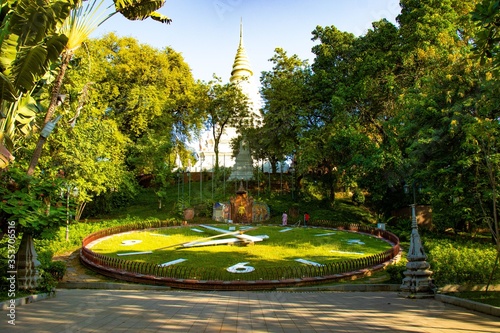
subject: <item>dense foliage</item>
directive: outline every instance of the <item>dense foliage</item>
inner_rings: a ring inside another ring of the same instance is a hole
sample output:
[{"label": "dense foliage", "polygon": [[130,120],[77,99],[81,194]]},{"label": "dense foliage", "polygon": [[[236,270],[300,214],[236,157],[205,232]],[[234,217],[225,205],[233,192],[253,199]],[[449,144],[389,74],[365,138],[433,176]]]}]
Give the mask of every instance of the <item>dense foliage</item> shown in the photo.
[{"label": "dense foliage", "polygon": [[[500,0],[460,0],[400,0],[401,11],[396,25],[384,19],[375,23],[362,37],[341,31],[335,26],[317,27],[312,31],[314,62],[310,64],[278,48],[270,60],[275,66],[261,77],[263,99],[262,128],[243,131],[254,158],[271,162],[274,168],[282,160],[293,164],[292,187],[301,200],[319,200],[323,207],[335,207],[335,194],[346,189],[355,194],[354,200],[387,219],[393,210],[416,202],[432,205],[434,226],[438,232],[463,232],[490,231],[500,253],[497,194],[500,175],[499,143],[500,117],[499,45]],[[245,104],[239,91],[218,82],[195,82],[181,54],[170,48],[158,50],[129,38],[119,38],[112,34],[88,41],[89,29],[77,29],[89,14],[81,5],[100,1],[44,1],[12,0],[1,3],[0,65],[0,175],[2,179],[0,227],[13,218],[25,229],[35,233],[55,228],[64,221],[64,208],[70,207],[78,218],[87,204],[93,201],[92,213],[99,213],[128,203],[138,191],[137,179],[148,176],[160,202],[168,188],[178,188],[179,180],[173,172],[177,160],[188,166],[196,158],[187,143],[208,123],[214,130],[214,137],[227,124],[235,126],[245,118]],[[130,1],[113,1],[116,12],[132,19],[152,18],[167,23],[171,20],[154,12],[165,1]],[[416,189],[416,196],[404,195],[404,186]],[[41,19],[44,24],[35,24],[30,15]],[[32,178],[21,177],[26,171]]]},{"label": "dense foliage", "polygon": [[[95,151],[110,148],[105,145],[96,145],[95,150],[78,148],[91,146],[97,141],[91,132],[98,132],[96,117],[90,117],[91,121],[85,129],[75,131],[74,136],[69,135],[69,140],[59,139],[57,150],[58,154],[46,157],[45,167],[37,171],[36,168],[42,155],[42,150],[48,138],[61,118],[65,118],[73,128],[86,101],[88,88],[86,83],[72,118],[67,119],[68,113],[63,106],[66,96],[62,90],[63,85],[74,86],[65,81],[66,72],[70,69],[75,53],[95,29],[109,17],[118,13],[132,20],[142,20],[148,18],[164,23],[170,23],[171,20],[155,11],[163,6],[164,0],[143,2],[133,0],[113,1],[113,6],[103,6],[104,0],[94,0],[86,2],[78,0],[31,1],[23,0],[11,0],[0,3],[0,93],[0,172],[14,161],[14,154],[21,162],[12,166],[15,171],[26,168],[28,176],[36,175],[39,179],[33,180],[33,186],[29,184],[32,180],[28,179],[21,185],[15,177],[3,175],[6,184],[14,184],[4,193],[7,197],[16,195],[16,188],[29,188],[30,193],[36,192],[37,183],[54,181],[57,175],[61,178],[65,178],[68,191],[71,180],[61,168],[60,163],[66,162],[64,157],[78,152],[82,154],[77,162],[81,167],[81,160],[85,155],[91,163],[80,170],[85,170],[82,176],[73,171],[73,179],[77,179],[82,190],[80,211],[92,195],[104,191],[103,182],[109,180],[93,176],[98,172],[112,174],[116,170],[109,170],[102,162],[115,162],[119,169],[124,163],[122,155],[119,161],[114,161],[105,154]],[[2,230],[8,218],[16,218],[18,209],[2,210],[0,225]],[[114,131],[111,124],[110,130],[105,134],[115,138],[115,143],[120,141],[120,135]],[[23,209],[25,214],[35,213],[36,207],[30,210]],[[50,209],[51,202],[44,197],[44,204]],[[123,172],[117,172],[116,177],[124,179]],[[117,151],[124,150],[120,142],[117,146]],[[114,181],[111,187],[123,181]],[[41,193],[33,193],[34,198]],[[16,150],[21,150],[19,157]],[[26,219],[19,217],[20,221]]]},{"label": "dense foliage", "polygon": [[[349,188],[378,213],[388,215],[394,209],[408,204],[412,198],[402,195],[404,185],[417,184],[420,190],[418,201],[432,205],[437,228],[469,231],[489,227],[495,234],[498,167],[498,94],[496,38],[497,2],[489,0],[464,3],[455,0],[439,1],[401,1],[401,11],[396,25],[385,20],[377,21],[362,37],[340,31],[334,26],[318,27],[312,32],[315,58],[311,65],[279,48],[270,60],[274,65],[273,70],[262,73],[263,123],[259,130],[249,129],[244,134],[255,158],[269,160],[274,167],[281,161],[292,161],[298,182],[297,187],[307,194],[307,184],[315,184],[315,189],[332,206],[335,201],[335,192]],[[205,124],[214,129],[215,138],[229,125],[236,126],[239,119],[245,119],[244,102],[230,85],[223,85],[218,82],[195,82],[181,55],[170,48],[156,50],[131,38],[119,38],[111,34],[98,39],[76,43],[73,37],[67,73],[59,83],[48,77],[40,81],[43,71],[31,76],[36,90],[18,112],[18,133],[29,133],[29,119],[37,118],[32,106],[47,110],[51,109],[55,91],[49,89],[51,84],[61,84],[56,93],[67,98],[59,100],[61,120],[47,144],[36,173],[52,179],[63,169],[65,179],[81,189],[78,201],[83,206],[94,198],[117,192],[127,193],[122,199],[134,194],[134,176],[151,175],[160,200],[163,189],[174,181],[172,173],[177,159],[188,165],[195,157],[186,144]],[[17,147],[15,167],[25,168],[37,141],[23,137],[22,144]],[[14,132],[4,129],[3,143],[12,150],[16,142]],[[11,103],[12,97],[5,89],[4,103]],[[70,13],[61,9],[59,13],[61,22]],[[49,28],[57,34],[57,24]],[[14,18],[5,15],[5,23]]]},{"label": "dense foliage", "polygon": [[[496,251],[488,244],[482,244],[477,242],[443,239],[435,239],[428,237],[424,243],[429,256],[429,261],[432,265],[433,277],[441,286],[447,284],[483,284],[487,282],[493,270]],[[498,281],[500,278],[500,273],[497,269],[493,277],[493,281]]]},{"label": "dense foliage", "polygon": [[273,161],[289,159],[293,161],[300,179],[319,184],[332,204],[336,190],[349,188],[358,195],[365,192],[367,204],[380,214],[389,215],[394,209],[409,204],[413,198],[404,195],[403,186],[417,186],[417,202],[432,205],[435,224],[438,230],[470,231],[490,227],[495,234],[497,185],[499,176],[498,143],[498,84],[495,58],[497,43],[495,26],[498,1],[474,1],[466,3],[452,0],[438,1],[401,1],[401,13],[397,18],[398,26],[384,20],[375,23],[366,34],[358,37],[339,30],[334,26],[318,27],[313,31],[313,39],[319,43],[312,48],[316,58],[311,66],[277,48],[271,61],[275,65],[271,71],[262,73],[262,91],[265,102],[263,110],[264,131],[282,134],[276,142],[271,141],[279,136],[260,136],[259,130],[253,134],[256,154]]}]

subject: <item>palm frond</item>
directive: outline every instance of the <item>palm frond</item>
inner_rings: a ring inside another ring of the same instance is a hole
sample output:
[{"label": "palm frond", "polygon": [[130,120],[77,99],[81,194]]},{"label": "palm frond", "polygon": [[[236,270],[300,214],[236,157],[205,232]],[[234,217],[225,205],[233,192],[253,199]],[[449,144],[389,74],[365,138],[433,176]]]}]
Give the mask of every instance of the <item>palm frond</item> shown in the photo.
[{"label": "palm frond", "polygon": [[70,15],[61,27],[60,32],[68,37],[68,41],[65,48],[72,51],[80,47],[85,40],[89,38],[89,37],[105,19],[111,15],[106,12],[106,10],[100,10],[104,0],[94,0],[81,5],[71,11]]},{"label": "palm frond", "polygon": [[130,20],[143,20],[150,17],[158,21],[165,23],[170,23],[172,20],[167,17],[155,12],[159,9],[165,4],[165,0],[114,0],[115,6],[115,10]]},{"label": "palm frond", "polygon": [[16,128],[22,133],[22,137],[26,136],[30,134],[32,130],[32,126],[34,123],[37,115],[38,109],[37,104],[34,98],[29,94],[27,94],[22,97],[17,105],[17,110],[15,118]]},{"label": "palm frond", "polygon": [[39,3],[42,0],[20,0],[15,9],[10,20],[10,32],[19,36],[19,45],[35,45],[42,41],[47,34],[49,22],[53,21],[50,16],[50,8]]},{"label": "palm frond", "polygon": [[8,77],[1,73],[0,74],[0,100],[3,101],[13,102],[16,101],[16,94],[14,86]]},{"label": "palm frond", "polygon": [[13,34],[8,35],[2,40],[0,56],[0,64],[1,70],[5,75],[9,75],[11,66],[17,56],[18,36]]},{"label": "palm frond", "polygon": [[48,66],[50,62],[56,62],[62,52],[65,48],[68,42],[68,37],[65,35],[55,35],[53,36],[49,36],[45,41],[47,52],[46,65]]},{"label": "palm frond", "polygon": [[[21,95],[16,102],[5,104],[6,108],[4,109],[5,113],[0,120],[0,141],[8,150],[13,151],[15,148],[16,142],[30,134],[38,112],[38,108],[35,99],[29,94]],[[20,132],[20,136],[17,132]]]},{"label": "palm frond", "polygon": [[13,83],[16,88],[24,92],[29,91],[37,81],[38,77],[44,74],[46,69],[44,65],[47,55],[47,49],[42,45],[38,45],[30,48],[25,47],[20,50],[17,59],[14,63],[12,69],[15,79]]},{"label": "palm frond", "polygon": [[150,14],[151,19],[155,20],[156,21],[160,21],[158,22],[170,24],[172,21],[173,20],[164,15],[160,14],[156,12],[154,12]]}]

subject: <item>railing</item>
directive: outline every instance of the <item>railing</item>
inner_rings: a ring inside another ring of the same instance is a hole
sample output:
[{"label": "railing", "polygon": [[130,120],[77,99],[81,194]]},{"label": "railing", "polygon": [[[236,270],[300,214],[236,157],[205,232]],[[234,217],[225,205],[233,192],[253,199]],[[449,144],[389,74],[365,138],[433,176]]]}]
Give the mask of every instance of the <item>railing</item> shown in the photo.
[{"label": "railing", "polygon": [[168,285],[181,288],[200,289],[267,289],[282,285],[299,285],[324,282],[337,279],[351,275],[364,274],[367,270],[380,269],[400,253],[399,239],[393,233],[358,224],[345,224],[324,220],[312,222],[313,226],[364,233],[383,238],[392,244],[392,249],[370,256],[339,262],[330,263],[323,266],[278,266],[270,268],[260,268],[252,272],[243,274],[235,274],[227,272],[224,268],[217,269],[211,268],[176,266],[161,267],[157,264],[131,261],[119,258],[114,258],[96,253],[87,248],[88,244],[100,238],[123,232],[153,228],[159,228],[170,227],[180,225],[176,222],[162,222],[162,221],[138,223],[105,229],[94,233],[84,239],[80,253],[82,263],[101,274],[125,280],[137,282]]}]

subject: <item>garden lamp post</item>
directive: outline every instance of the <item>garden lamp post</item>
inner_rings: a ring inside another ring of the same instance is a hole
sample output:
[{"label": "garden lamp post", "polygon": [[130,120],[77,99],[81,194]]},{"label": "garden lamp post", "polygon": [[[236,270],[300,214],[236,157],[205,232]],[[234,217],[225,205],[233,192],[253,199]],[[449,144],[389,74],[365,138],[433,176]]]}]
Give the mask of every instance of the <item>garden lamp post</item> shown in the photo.
[{"label": "garden lamp post", "polygon": [[203,202],[203,164],[205,157],[204,153],[202,151],[200,154],[200,202]]},{"label": "garden lamp post", "polygon": [[260,198],[260,158],[257,163],[257,187],[258,193],[257,197]]},{"label": "garden lamp post", "polygon": [[212,201],[214,197],[214,167],[215,169],[214,164],[214,157],[212,154]]},{"label": "garden lamp post", "polygon": [[269,193],[271,193],[271,174],[272,168],[270,160],[269,161],[268,177],[268,181]]},{"label": "garden lamp post", "polygon": [[[413,204],[410,205],[412,210],[412,229],[410,241],[410,246],[408,250],[407,257],[408,261],[404,273],[405,277],[402,282],[401,289],[406,296],[411,297],[424,297],[432,295],[434,286],[431,277],[433,272],[429,270],[430,266],[427,261],[427,256],[423,248],[418,230],[418,225],[416,215],[416,185],[414,182],[412,186],[413,196]],[[409,185],[404,186],[405,193],[409,194]]]},{"label": "garden lamp post", "polygon": [[187,171],[188,181],[188,205],[190,206],[191,202],[190,204],[191,196],[191,167],[188,167]]},{"label": "garden lamp post", "polygon": [[178,191],[178,195],[177,202],[179,202],[180,198],[180,192],[181,176],[181,171],[179,168],[177,171],[177,177]]},{"label": "garden lamp post", "polygon": [[292,176],[291,183],[292,181],[292,200],[294,200],[294,175],[295,169],[293,165],[290,167],[290,171]]},{"label": "garden lamp post", "polygon": [[67,212],[66,217],[66,229],[65,238],[67,242],[69,239],[69,223],[71,215],[70,213],[69,204],[70,200],[70,196],[75,197],[77,197],[79,192],[77,187],[69,183],[66,183],[65,189],[66,193],[66,208]]},{"label": "garden lamp post", "polygon": [[225,199],[226,193],[226,159],[225,161],[226,156],[224,153],[223,158],[224,163],[223,180],[223,196]]},{"label": "garden lamp post", "polygon": [[185,208],[184,205],[185,198],[184,193],[185,177],[185,171],[183,168],[182,173],[182,206],[183,210]]},{"label": "garden lamp post", "polygon": [[283,166],[281,161],[279,162],[280,166],[280,195],[283,195]]}]

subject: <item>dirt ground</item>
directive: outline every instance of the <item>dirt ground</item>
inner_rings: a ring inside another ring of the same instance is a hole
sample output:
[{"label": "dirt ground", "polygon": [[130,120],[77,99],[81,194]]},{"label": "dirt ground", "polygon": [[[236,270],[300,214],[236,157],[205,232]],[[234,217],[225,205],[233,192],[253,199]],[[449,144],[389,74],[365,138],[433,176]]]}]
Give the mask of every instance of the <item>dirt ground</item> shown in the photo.
[{"label": "dirt ground", "polygon": [[67,267],[66,274],[61,282],[108,282],[113,281],[88,269],[81,264],[79,258],[79,253],[80,249],[76,250],[53,258],[54,260],[58,260],[66,262]]}]

